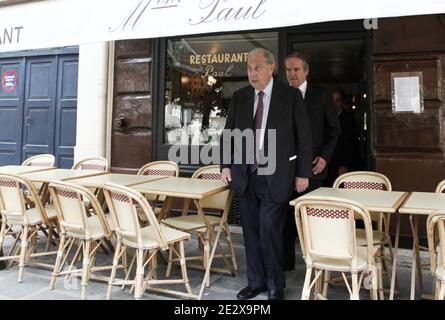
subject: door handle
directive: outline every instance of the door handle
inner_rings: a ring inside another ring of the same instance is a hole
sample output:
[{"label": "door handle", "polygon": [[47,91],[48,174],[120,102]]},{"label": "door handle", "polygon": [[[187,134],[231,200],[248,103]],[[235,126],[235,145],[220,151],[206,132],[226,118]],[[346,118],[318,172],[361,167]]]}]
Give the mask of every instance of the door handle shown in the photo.
[{"label": "door handle", "polygon": [[25,125],[28,126],[30,126],[30,116],[27,116],[25,121]]}]

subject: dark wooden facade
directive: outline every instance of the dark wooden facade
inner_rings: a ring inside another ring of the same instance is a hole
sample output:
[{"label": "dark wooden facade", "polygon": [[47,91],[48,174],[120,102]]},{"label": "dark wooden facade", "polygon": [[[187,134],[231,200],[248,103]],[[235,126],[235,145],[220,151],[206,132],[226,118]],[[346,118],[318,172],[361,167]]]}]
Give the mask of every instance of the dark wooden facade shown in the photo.
[{"label": "dark wooden facade", "polygon": [[152,160],[152,130],[153,126],[152,115],[152,58],[153,54],[152,45],[153,41],[149,39],[131,40],[117,41],[115,47],[114,95],[113,114],[111,159],[112,171],[133,173],[144,164]]},{"label": "dark wooden facade", "polygon": [[[445,73],[445,15],[431,15],[426,16],[379,19],[378,30],[374,31],[373,42],[373,106],[374,122],[372,129],[374,140],[374,154],[377,171],[387,175],[391,181],[395,190],[412,191],[434,191],[438,182],[445,178],[445,161],[444,118],[445,104],[444,100],[445,84],[443,80]],[[416,72],[420,70],[423,74],[424,104],[424,112],[419,114],[409,113],[393,113],[391,105],[391,72]]]}]

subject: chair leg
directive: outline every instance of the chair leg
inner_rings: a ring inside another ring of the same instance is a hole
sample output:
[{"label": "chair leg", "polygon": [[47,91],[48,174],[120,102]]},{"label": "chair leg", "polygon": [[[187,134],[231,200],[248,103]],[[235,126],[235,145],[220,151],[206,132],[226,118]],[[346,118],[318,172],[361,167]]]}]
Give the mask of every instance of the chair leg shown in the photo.
[{"label": "chair leg", "polygon": [[374,300],[378,300],[378,295],[377,291],[378,285],[378,272],[376,267],[373,267],[371,271],[371,299]]},{"label": "chair leg", "polygon": [[323,289],[322,293],[325,298],[327,298],[328,286],[329,286],[330,276],[330,271],[325,270],[324,275],[324,280]]},{"label": "chair leg", "polygon": [[382,271],[382,259],[380,258],[376,258],[376,263],[378,282],[377,280],[378,288],[379,298],[380,300],[384,300],[383,280]]},{"label": "chair leg", "polygon": [[[131,271],[136,260],[137,254],[137,252],[136,252],[133,257],[130,263],[130,264],[125,272],[125,276],[124,281],[128,281]],[[124,290],[126,285],[125,283],[121,285],[121,290]],[[124,249],[126,254],[126,252],[127,248],[125,247]]]},{"label": "chair leg", "polygon": [[189,282],[186,266],[185,253],[183,240],[179,242],[179,247],[180,263],[182,275],[182,279],[184,282],[186,289],[189,294],[193,293],[192,292]]},{"label": "chair leg", "polygon": [[169,248],[169,254],[167,267],[165,276],[166,278],[170,277],[172,265],[173,253],[173,248],[175,244],[171,244]]},{"label": "chair leg", "polygon": [[445,282],[442,281],[440,286],[439,297],[438,295],[439,300],[444,300],[445,298]]},{"label": "chair leg", "polygon": [[121,246],[121,241],[118,241],[117,244],[114,255],[113,260],[113,264],[112,268],[111,273],[108,284],[108,288],[106,298],[108,300],[112,299],[111,298],[113,284],[115,277],[119,261],[119,257],[121,254],[121,250],[122,244]]},{"label": "chair leg", "polygon": [[136,262],[137,266],[136,267],[135,286],[135,290],[134,295],[135,299],[140,299],[142,295],[144,284],[143,286],[144,278],[144,266],[143,268],[144,260],[144,251],[139,249],[137,249],[136,258]]},{"label": "chair leg", "polygon": [[28,237],[29,227],[27,226],[22,227],[24,228],[22,235],[21,244],[20,254],[19,263],[19,272],[18,281],[20,284],[23,280],[23,274],[24,270],[27,247],[28,241]]},{"label": "chair leg", "polygon": [[[209,263],[210,255],[210,251],[211,243],[209,239],[210,239],[210,235],[209,230],[207,230],[205,235],[204,246],[204,268],[208,268],[207,267]],[[210,273],[208,277],[206,280],[206,286],[207,288],[210,287]]]},{"label": "chair leg", "polygon": [[53,233],[53,226],[51,223],[48,228],[48,234],[46,244],[45,251],[49,251],[49,249],[51,245]]},{"label": "chair leg", "polygon": [[61,267],[61,264],[63,256],[65,243],[66,235],[64,234],[62,234],[60,240],[59,248],[58,250],[54,268],[51,278],[50,285],[50,290],[53,290],[55,285],[56,279],[57,276],[60,271]]},{"label": "chair leg", "polygon": [[90,268],[91,263],[90,256],[90,252],[91,242],[89,241],[84,241],[83,246],[84,244],[83,253],[82,275],[81,286],[81,299],[84,300],[86,299],[86,291],[89,278]]},{"label": "chair leg", "polygon": [[314,288],[314,300],[318,300],[319,299],[319,295],[322,291],[324,276],[323,272],[327,272],[322,270],[322,273],[317,279]]},{"label": "chair leg", "polygon": [[2,250],[2,246],[4,239],[6,235],[6,225],[5,223],[1,223],[0,236],[0,250]]},{"label": "chair leg", "polygon": [[[6,224],[0,222],[1,226],[0,233],[0,257],[4,256],[3,255],[3,249],[2,245],[4,240],[4,238],[6,234]],[[6,262],[4,261],[0,261],[0,270],[2,270],[6,268]]]},{"label": "chair leg", "polygon": [[350,298],[352,300],[359,300],[359,294],[358,279],[358,275],[357,273],[353,273],[351,274],[352,286],[352,292]]},{"label": "chair leg", "polygon": [[227,223],[226,223],[223,228],[224,232],[225,233],[228,245],[228,247],[232,260],[233,267],[236,272],[238,269],[236,258],[234,250],[231,236],[228,227]]},{"label": "chair leg", "polygon": [[302,292],[301,300],[309,300],[310,296],[310,283],[312,272],[312,268],[307,268],[303,287]]},{"label": "chair leg", "polygon": [[438,300],[440,288],[441,286],[441,281],[436,278],[435,281],[434,296],[435,300]]}]

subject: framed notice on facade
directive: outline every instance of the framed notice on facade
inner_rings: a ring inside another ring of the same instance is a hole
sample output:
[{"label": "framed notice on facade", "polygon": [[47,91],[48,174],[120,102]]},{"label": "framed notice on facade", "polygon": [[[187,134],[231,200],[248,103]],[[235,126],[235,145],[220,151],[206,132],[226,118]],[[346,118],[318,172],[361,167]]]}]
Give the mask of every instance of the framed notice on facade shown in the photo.
[{"label": "framed notice on facade", "polygon": [[423,112],[424,107],[423,86],[423,76],[422,72],[402,72],[400,73],[391,73],[392,109],[393,112],[408,112],[419,113]]}]

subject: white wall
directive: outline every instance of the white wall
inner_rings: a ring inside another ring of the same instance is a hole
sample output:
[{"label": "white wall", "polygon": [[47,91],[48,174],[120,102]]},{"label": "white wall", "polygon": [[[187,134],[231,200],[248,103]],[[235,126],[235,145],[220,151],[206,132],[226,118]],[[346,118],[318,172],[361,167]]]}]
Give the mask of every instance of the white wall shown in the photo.
[{"label": "white wall", "polygon": [[99,157],[106,157],[107,100],[108,88],[109,46],[107,42],[100,42],[81,45],[79,47],[79,63],[78,94],[76,144],[74,152],[74,163],[83,158],[101,156]]}]

